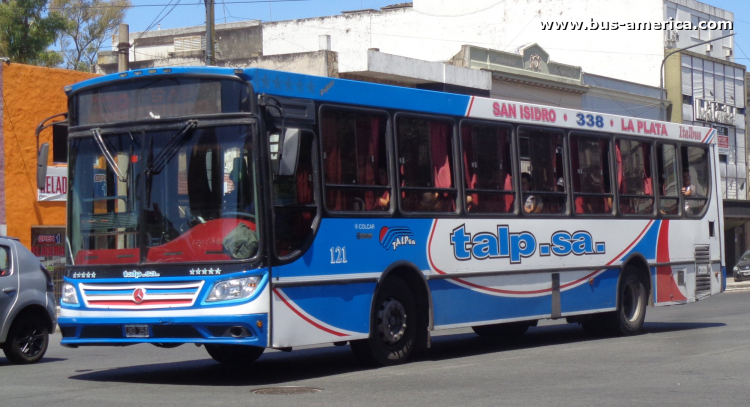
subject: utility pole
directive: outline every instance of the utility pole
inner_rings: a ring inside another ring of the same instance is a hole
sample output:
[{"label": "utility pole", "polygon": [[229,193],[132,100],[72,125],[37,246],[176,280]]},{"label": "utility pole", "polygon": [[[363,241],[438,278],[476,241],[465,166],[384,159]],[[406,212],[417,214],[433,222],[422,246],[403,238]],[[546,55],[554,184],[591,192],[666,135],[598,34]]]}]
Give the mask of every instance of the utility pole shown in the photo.
[{"label": "utility pole", "polygon": [[117,46],[118,52],[118,71],[123,72],[129,70],[129,50],[130,46],[129,39],[129,24],[120,24],[118,34],[118,42]]},{"label": "utility pole", "polygon": [[206,60],[205,62],[206,66],[215,66],[215,58],[214,39],[215,35],[214,18],[214,0],[205,0],[206,14]]}]

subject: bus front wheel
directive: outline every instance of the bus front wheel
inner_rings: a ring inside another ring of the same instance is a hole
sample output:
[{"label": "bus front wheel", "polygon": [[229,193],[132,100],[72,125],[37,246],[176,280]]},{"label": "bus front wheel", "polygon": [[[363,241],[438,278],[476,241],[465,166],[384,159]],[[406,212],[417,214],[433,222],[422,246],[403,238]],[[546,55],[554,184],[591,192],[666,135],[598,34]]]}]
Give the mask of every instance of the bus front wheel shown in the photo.
[{"label": "bus front wheel", "polygon": [[240,345],[228,345],[206,344],[205,347],[210,356],[216,361],[223,364],[237,366],[250,364],[259,358],[263,353],[266,348],[252,346]]},{"label": "bus front wheel", "polygon": [[371,316],[370,333],[368,339],[350,342],[351,349],[357,358],[364,363],[372,365],[389,366],[403,363],[408,357],[414,348],[417,329],[417,313],[414,298],[405,281],[398,277],[388,277],[377,292]]}]

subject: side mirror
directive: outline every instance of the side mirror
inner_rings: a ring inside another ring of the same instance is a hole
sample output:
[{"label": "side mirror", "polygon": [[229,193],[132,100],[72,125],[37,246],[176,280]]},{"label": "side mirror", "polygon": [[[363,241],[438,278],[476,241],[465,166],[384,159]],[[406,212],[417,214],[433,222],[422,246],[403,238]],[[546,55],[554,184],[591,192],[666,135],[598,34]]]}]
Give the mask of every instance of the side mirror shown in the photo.
[{"label": "side mirror", "polygon": [[298,160],[300,144],[301,132],[299,128],[286,128],[280,133],[273,133],[269,134],[269,144],[272,170],[274,174],[284,176],[291,176],[295,174]]},{"label": "side mirror", "polygon": [[46,185],[46,179],[48,162],[49,148],[49,143],[43,143],[40,147],[38,154],[37,161],[37,185],[39,190],[44,190]]}]

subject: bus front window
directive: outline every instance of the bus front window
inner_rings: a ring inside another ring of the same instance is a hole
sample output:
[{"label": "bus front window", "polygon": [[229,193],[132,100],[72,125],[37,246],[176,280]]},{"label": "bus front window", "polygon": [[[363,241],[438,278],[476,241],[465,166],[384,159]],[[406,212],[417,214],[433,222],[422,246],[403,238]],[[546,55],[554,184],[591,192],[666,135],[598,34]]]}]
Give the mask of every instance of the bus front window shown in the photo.
[{"label": "bus front window", "polygon": [[78,154],[71,154],[71,205],[70,251],[75,264],[110,264],[219,261],[250,259],[257,254],[259,244],[256,229],[256,213],[257,207],[252,145],[248,126],[223,126],[219,127],[164,130],[103,137],[122,172],[127,172],[124,182],[105,161],[93,138],[75,139],[72,145]]},{"label": "bus front window", "polygon": [[178,262],[239,260],[252,258],[258,251],[258,240],[256,230],[256,194],[252,147],[247,128],[238,125],[195,130],[185,134],[178,144],[170,143],[170,137],[152,136],[146,154],[153,159],[166,156],[167,163],[153,169],[147,187],[143,218],[145,240],[143,244],[147,247],[146,262]]}]

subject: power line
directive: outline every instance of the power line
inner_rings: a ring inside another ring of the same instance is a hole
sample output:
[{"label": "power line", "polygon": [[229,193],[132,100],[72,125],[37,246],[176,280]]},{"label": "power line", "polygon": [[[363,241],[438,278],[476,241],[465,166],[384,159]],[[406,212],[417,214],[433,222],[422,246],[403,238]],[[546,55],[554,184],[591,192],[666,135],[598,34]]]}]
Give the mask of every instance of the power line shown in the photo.
[{"label": "power line", "polygon": [[[146,33],[148,32],[174,10],[175,7],[179,4],[181,0],[177,0],[177,1],[167,13],[160,19],[159,18],[164,11],[172,4],[172,0],[171,0],[157,15],[147,27],[144,31],[142,31],[138,37],[134,39],[133,44],[138,40]],[[158,21],[157,23],[157,19],[159,19]]]}]

